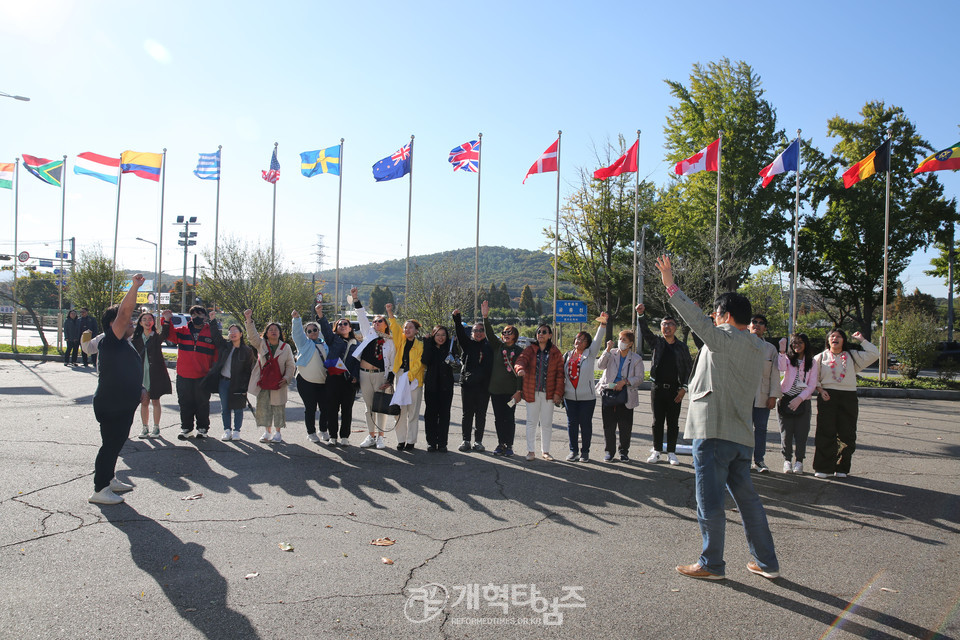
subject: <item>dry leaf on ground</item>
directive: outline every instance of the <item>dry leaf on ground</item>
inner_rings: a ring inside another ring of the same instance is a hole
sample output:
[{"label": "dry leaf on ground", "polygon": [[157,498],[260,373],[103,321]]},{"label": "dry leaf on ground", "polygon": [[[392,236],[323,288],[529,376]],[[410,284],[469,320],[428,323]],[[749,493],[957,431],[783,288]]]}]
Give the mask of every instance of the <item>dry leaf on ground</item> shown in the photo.
[{"label": "dry leaf on ground", "polygon": [[194,494],[189,496],[183,497],[180,499],[185,501],[201,499],[203,496],[202,492],[197,494]]},{"label": "dry leaf on ground", "polygon": [[397,541],[387,537],[382,537],[371,541],[370,544],[376,546],[389,546],[394,545]]},{"label": "dry leaf on ground", "polygon": [[394,564],[394,562],[392,559],[385,557],[381,557],[381,562],[385,564],[390,565]]},{"label": "dry leaf on ground", "polygon": [[279,548],[284,551],[293,551],[294,547],[290,544],[285,542],[281,542],[277,544]]}]

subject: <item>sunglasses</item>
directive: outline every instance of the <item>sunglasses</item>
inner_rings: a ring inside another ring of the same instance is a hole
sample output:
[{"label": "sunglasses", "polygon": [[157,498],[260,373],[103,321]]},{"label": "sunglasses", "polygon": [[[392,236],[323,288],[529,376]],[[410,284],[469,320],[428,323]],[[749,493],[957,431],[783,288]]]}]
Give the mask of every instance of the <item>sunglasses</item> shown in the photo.
[{"label": "sunglasses", "polygon": [[345,321],[341,321],[336,324],[337,327],[349,327],[351,326],[349,322]]},{"label": "sunglasses", "polygon": [[318,330],[315,328],[309,328],[305,330],[305,333],[309,334],[314,333],[318,333]]},{"label": "sunglasses", "polygon": [[382,324],[386,325],[387,324],[386,320],[382,319],[377,319],[373,321],[373,324]]},{"label": "sunglasses", "polygon": [[484,333],[484,330],[482,329],[474,329],[473,328],[472,333],[476,334],[480,334]]},{"label": "sunglasses", "polygon": [[535,333],[537,333],[537,335],[551,335],[552,333],[551,331],[545,330],[539,330]]}]

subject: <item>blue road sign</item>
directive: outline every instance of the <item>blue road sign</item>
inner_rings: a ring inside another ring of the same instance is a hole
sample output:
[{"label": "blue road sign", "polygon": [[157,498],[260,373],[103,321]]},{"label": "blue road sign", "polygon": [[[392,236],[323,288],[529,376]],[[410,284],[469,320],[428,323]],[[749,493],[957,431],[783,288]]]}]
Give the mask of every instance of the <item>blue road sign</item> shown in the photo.
[{"label": "blue road sign", "polygon": [[587,303],[582,301],[568,300],[558,300],[556,304],[556,322],[563,323],[583,323],[587,322]]}]

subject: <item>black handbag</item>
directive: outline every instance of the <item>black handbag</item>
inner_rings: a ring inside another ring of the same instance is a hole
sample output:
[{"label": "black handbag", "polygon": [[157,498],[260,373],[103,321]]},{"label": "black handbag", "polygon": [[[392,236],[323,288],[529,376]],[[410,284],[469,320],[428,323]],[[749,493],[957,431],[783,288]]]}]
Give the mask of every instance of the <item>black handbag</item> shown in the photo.
[{"label": "black handbag", "polygon": [[380,391],[375,391],[374,394],[371,409],[373,412],[396,416],[400,414],[401,408],[399,405],[390,405],[393,395],[393,394]]},{"label": "black handbag", "polygon": [[800,394],[791,395],[785,394],[778,400],[778,411],[781,415],[788,416],[800,416],[805,414],[809,406],[808,401],[803,401],[796,410],[791,410],[787,405]]},{"label": "black handbag", "polygon": [[627,404],[627,387],[625,386],[618,391],[611,389],[605,389],[601,390],[601,407],[607,407],[625,405]]}]

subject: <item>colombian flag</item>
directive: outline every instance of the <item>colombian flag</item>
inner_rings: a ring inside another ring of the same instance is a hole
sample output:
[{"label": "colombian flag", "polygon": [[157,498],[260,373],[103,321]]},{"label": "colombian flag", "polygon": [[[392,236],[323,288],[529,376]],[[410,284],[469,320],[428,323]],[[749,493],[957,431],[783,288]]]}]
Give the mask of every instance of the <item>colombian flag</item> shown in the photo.
[{"label": "colombian flag", "polygon": [[889,171],[890,163],[890,141],[888,139],[873,151],[865,158],[854,165],[843,174],[843,179],[845,188],[849,188],[858,182],[873,175],[878,172],[882,172]]},{"label": "colombian flag", "polygon": [[941,150],[925,159],[913,173],[929,172],[943,170],[960,170],[960,142],[956,142],[952,147]]},{"label": "colombian flag", "polygon": [[160,173],[163,160],[163,154],[128,151],[121,153],[120,165],[122,173],[132,173],[142,178],[159,182]]}]

